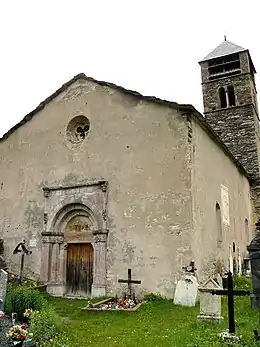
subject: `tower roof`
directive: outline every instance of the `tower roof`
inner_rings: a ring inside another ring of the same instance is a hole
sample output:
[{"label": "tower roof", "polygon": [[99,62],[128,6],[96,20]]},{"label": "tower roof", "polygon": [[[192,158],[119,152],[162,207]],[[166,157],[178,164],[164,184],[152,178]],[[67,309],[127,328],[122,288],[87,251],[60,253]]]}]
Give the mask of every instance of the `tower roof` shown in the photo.
[{"label": "tower roof", "polygon": [[201,62],[217,58],[228,55],[245,51],[247,51],[248,50],[231,42],[225,40],[211,52],[205,57],[201,60]]}]

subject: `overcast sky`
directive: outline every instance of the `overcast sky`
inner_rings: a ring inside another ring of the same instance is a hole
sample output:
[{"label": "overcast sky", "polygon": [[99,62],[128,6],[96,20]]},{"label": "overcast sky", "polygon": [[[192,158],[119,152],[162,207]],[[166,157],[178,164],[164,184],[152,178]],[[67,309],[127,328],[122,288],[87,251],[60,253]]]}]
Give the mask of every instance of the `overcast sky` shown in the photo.
[{"label": "overcast sky", "polygon": [[[62,0],[0,0],[0,29],[1,37],[0,74],[1,81],[0,114],[0,136],[15,124],[64,83],[80,72],[97,79],[115,83],[129,89],[137,90],[143,94],[156,96],[180,103],[191,103],[202,113],[202,97],[199,65],[196,63],[222,42],[226,34],[228,40],[250,50],[256,69],[260,71],[259,16],[259,0],[215,0],[99,0]],[[260,91],[260,77],[256,75],[257,87]]]}]

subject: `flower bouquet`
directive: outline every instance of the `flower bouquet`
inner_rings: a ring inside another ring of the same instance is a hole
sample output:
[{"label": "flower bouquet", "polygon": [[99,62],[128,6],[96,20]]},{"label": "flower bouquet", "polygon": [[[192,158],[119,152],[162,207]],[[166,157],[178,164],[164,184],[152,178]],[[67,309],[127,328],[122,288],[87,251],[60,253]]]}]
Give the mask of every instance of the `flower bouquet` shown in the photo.
[{"label": "flower bouquet", "polygon": [[122,310],[131,309],[135,307],[136,305],[135,301],[131,299],[127,298],[123,298],[118,301],[111,301],[105,304],[102,304],[101,309],[104,310]]},{"label": "flower bouquet", "polygon": [[17,345],[22,346],[24,342],[28,342],[32,340],[31,337],[32,339],[33,334],[28,332],[26,323],[21,325],[16,325],[12,326],[7,334],[7,337],[12,341],[14,345]]},{"label": "flower bouquet", "polygon": [[219,337],[221,342],[223,343],[227,343],[228,345],[237,344],[242,344],[242,342],[241,337],[237,336],[234,334],[229,333],[229,331],[227,330],[218,334]]},{"label": "flower bouquet", "polygon": [[131,309],[135,307],[136,305],[137,304],[133,301],[135,300],[129,299],[124,298],[122,299],[121,300],[117,302],[116,309]]}]

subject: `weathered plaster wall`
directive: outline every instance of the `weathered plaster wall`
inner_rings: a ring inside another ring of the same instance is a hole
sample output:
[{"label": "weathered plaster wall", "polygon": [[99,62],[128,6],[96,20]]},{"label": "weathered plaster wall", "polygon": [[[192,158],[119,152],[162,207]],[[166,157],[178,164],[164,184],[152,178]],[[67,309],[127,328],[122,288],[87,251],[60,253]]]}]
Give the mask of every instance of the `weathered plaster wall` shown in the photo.
[{"label": "weathered plaster wall", "polygon": [[[0,213],[0,230],[5,240],[5,255],[12,267],[17,269],[19,256],[11,256],[12,252],[17,243],[24,239],[28,242],[32,238],[37,238],[37,248],[32,249],[33,253],[26,260],[26,268],[37,275],[40,273],[40,235],[43,229],[44,199],[42,186],[70,185],[96,179],[106,179],[109,183],[109,193],[108,210],[109,215],[108,258],[107,274],[109,292],[119,287],[117,282],[119,278],[126,278],[128,267],[132,268],[133,277],[142,280],[142,289],[172,296],[174,283],[179,270],[191,260],[190,242],[191,218],[190,172],[186,122],[175,110],[127,95],[115,90],[82,80],[77,82],[57,97],[27,123],[17,130],[7,139],[0,143],[1,162],[0,167],[1,206]],[[76,115],[86,115],[90,121],[90,131],[88,136],[79,147],[73,147],[66,137],[66,128],[69,121]]]},{"label": "weathered plaster wall", "polygon": [[[193,150],[192,161],[193,165],[192,178],[194,235],[192,243],[196,261],[200,276],[210,273],[214,268],[209,264],[213,261],[223,259],[226,266],[228,265],[229,247],[233,242],[240,247],[242,257],[246,246],[252,235],[252,211],[250,197],[250,187],[247,179],[237,168],[223,151],[221,147],[214,142],[207,134],[205,130],[193,118],[192,125],[192,140]],[[222,243],[218,246],[218,232],[216,212],[216,201],[220,205],[222,216],[223,214],[223,208],[221,198],[221,184],[228,188],[229,202],[230,226],[222,225]],[[248,219],[249,230],[247,233],[245,225],[245,219]]]}]

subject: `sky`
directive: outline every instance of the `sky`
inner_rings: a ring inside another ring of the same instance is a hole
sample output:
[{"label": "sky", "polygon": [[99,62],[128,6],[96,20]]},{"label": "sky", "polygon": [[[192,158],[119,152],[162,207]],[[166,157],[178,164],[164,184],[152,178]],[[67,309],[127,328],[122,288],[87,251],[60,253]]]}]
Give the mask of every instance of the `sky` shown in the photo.
[{"label": "sky", "polygon": [[[0,79],[0,137],[42,101],[75,75],[82,72],[96,79],[114,83],[129,89],[135,90],[145,95],[151,95],[180,103],[191,104],[203,113],[200,69],[198,62],[223,41],[226,34],[228,40],[238,45],[249,49],[256,69],[260,71],[259,18],[260,0],[220,0],[216,1],[204,0],[86,0],[22,0],[0,0]],[[256,86],[260,91],[260,77],[256,74]]]}]

